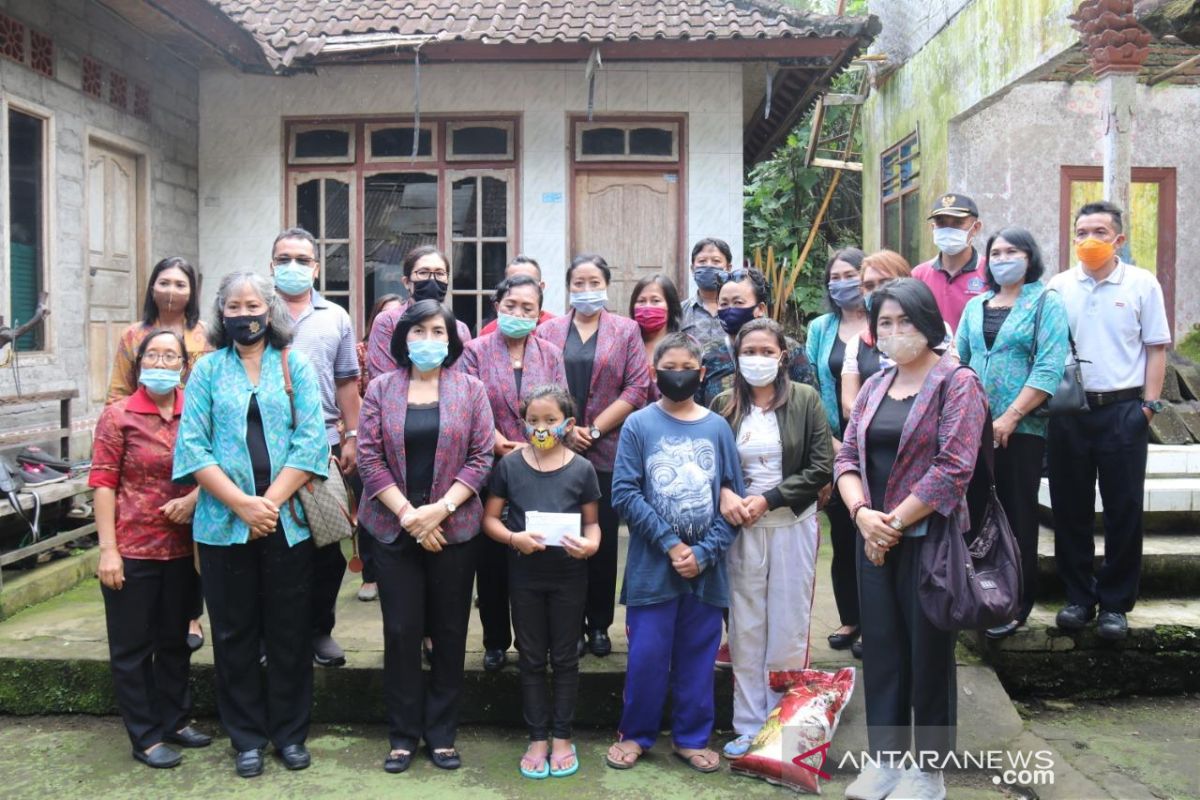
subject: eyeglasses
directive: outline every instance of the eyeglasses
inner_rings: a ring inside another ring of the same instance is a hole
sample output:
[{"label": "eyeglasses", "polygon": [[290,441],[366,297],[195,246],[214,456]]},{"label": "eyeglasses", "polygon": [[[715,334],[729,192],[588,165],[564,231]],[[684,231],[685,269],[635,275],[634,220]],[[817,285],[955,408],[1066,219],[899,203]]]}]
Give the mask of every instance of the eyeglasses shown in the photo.
[{"label": "eyeglasses", "polygon": [[272,263],[276,266],[282,266],[294,261],[298,264],[305,267],[310,267],[316,262],[316,258],[303,257],[279,256],[274,258]]},{"label": "eyeglasses", "polygon": [[724,278],[724,282],[741,282],[751,278],[751,274],[749,270],[745,268],[739,268],[726,272]]},{"label": "eyeglasses", "polygon": [[412,273],[412,280],[426,280],[433,279],[442,282],[448,282],[449,274],[446,270],[436,270],[420,269]]},{"label": "eyeglasses", "polygon": [[182,363],[182,357],[178,354],[169,352],[165,353],[153,352],[146,352],[141,359],[142,364],[147,365],[151,365],[160,364],[165,367],[172,368],[178,366]]}]

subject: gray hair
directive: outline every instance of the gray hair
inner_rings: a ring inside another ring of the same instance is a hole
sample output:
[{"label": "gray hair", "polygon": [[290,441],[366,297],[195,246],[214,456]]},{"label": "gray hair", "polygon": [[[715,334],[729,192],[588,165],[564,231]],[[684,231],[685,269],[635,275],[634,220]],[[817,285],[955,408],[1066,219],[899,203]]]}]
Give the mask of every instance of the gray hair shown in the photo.
[{"label": "gray hair", "polygon": [[209,343],[215,349],[231,346],[232,341],[225,331],[223,320],[223,309],[228,298],[245,285],[249,285],[259,297],[268,307],[268,324],[267,343],[279,350],[290,344],[292,337],[292,328],[291,319],[286,306],[274,289],[273,281],[267,276],[251,271],[237,271],[225,275],[220,282],[214,302],[212,323],[209,329]]}]

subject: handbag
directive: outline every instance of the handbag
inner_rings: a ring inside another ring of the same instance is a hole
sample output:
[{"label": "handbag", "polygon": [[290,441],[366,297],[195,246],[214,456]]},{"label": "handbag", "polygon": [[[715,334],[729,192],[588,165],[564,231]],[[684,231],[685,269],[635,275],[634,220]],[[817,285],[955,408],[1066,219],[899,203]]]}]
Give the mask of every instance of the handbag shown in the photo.
[{"label": "handbag", "polygon": [[[1020,550],[995,489],[993,436],[990,415],[986,415],[974,472],[967,492],[968,506],[974,502],[969,531],[960,531],[951,519],[937,513],[930,517],[926,541],[920,552],[918,591],[922,611],[933,626],[943,631],[980,630],[1003,624],[1014,619],[1019,609],[1022,587]],[[941,399],[944,407],[946,384],[954,376],[952,371],[941,385]]]},{"label": "handbag", "polygon": [[[337,459],[331,455],[329,461],[329,478],[313,476],[288,499],[289,511],[297,523],[302,523],[294,505],[299,501],[316,547],[323,547],[353,537],[355,511],[351,494],[348,490]],[[289,365],[289,348],[284,348],[282,352],[282,368],[284,384],[291,408],[293,429],[296,423],[296,411]]]},{"label": "handbag", "polygon": [[[1032,411],[1032,415],[1038,417],[1066,416],[1086,413],[1090,410],[1084,388],[1080,364],[1074,340],[1068,327],[1068,337],[1071,353],[1071,359],[1066,365],[1058,387],[1047,400]],[[1033,344],[1029,359],[1031,366],[1035,363],[1038,351],[1039,334],[1042,313],[1046,297],[1052,290],[1046,289],[1041,295],[1038,300],[1033,329]]]}]

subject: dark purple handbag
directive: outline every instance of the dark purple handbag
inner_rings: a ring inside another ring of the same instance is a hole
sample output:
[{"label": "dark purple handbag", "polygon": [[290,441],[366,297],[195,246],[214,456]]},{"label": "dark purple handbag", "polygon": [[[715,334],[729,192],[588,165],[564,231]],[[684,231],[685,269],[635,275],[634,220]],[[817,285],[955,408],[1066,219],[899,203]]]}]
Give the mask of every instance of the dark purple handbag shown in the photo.
[{"label": "dark purple handbag", "polygon": [[[958,530],[953,521],[939,514],[930,515],[927,537],[922,547],[918,589],[921,607],[931,624],[943,631],[980,630],[1007,623],[1017,616],[1022,590],[1021,560],[1018,545],[995,490],[993,429],[990,414],[985,419],[975,470],[966,494],[971,508],[969,531]],[[952,371],[941,384],[941,399],[944,406],[946,384],[954,376]]]}]

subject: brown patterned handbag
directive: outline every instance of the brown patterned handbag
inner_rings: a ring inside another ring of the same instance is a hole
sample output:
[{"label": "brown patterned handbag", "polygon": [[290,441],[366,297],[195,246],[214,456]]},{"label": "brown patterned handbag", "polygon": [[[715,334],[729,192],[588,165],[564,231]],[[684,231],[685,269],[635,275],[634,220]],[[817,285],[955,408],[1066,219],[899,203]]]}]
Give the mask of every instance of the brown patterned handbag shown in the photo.
[{"label": "brown patterned handbag", "polygon": [[[331,454],[328,479],[313,475],[288,501],[290,513],[297,522],[303,524],[295,508],[297,500],[303,511],[315,545],[320,548],[353,537],[355,510],[352,492],[348,490],[337,459]],[[296,410],[288,360],[289,347],[282,350],[282,367],[285,390],[289,398],[294,429],[296,421]]]}]

